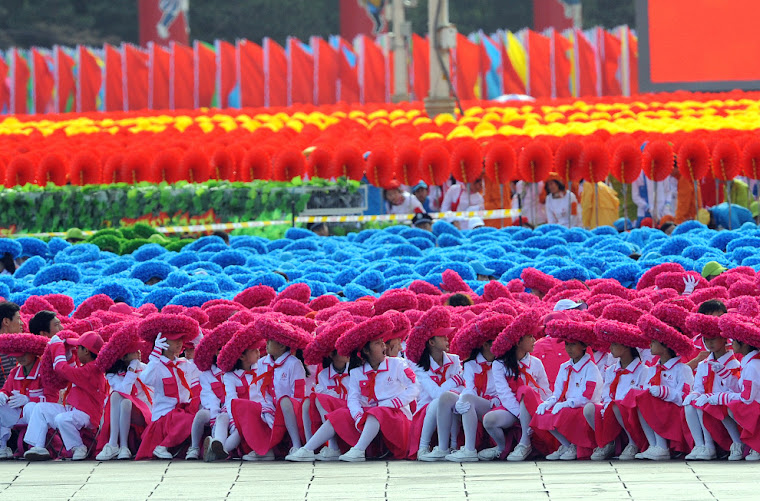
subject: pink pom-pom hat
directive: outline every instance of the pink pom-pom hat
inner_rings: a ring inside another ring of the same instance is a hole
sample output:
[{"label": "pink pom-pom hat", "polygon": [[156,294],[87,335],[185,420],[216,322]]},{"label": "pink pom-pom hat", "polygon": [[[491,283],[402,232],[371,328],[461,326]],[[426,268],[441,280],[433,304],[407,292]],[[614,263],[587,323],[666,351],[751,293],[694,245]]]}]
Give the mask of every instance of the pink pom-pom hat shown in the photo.
[{"label": "pink pom-pom hat", "polygon": [[449,336],[456,330],[452,325],[452,317],[448,307],[438,306],[424,313],[417,323],[412,329],[407,339],[406,351],[405,352],[408,359],[414,363],[419,363],[421,357],[428,340],[437,336]]},{"label": "pink pom-pom hat", "polygon": [[197,347],[193,359],[198,369],[202,372],[210,370],[214,360],[214,356],[218,355],[219,351],[244,325],[232,321],[228,321],[223,323],[204,335]]},{"label": "pink pom-pom hat", "polygon": [[204,310],[209,320],[201,326],[207,329],[214,329],[231,318],[236,313],[245,309],[240,305],[237,306],[228,304],[217,304]]},{"label": "pink pom-pom hat", "polygon": [[519,315],[504,329],[497,335],[491,348],[492,353],[498,358],[504,356],[512,347],[518,343],[523,336],[530,335],[537,337],[541,326],[540,324],[542,316],[541,312],[537,310],[527,310]]},{"label": "pink pom-pom hat", "polygon": [[183,315],[176,315],[160,313],[150,315],[138,323],[138,333],[140,337],[152,345],[159,334],[167,339],[181,340],[185,343],[190,341],[197,337],[200,331],[200,327],[197,321],[193,318]]},{"label": "pink pom-pom hat", "polygon": [[411,323],[408,317],[404,313],[394,310],[389,310],[382,314],[392,321],[394,326],[393,330],[386,333],[383,338],[386,343],[394,339],[401,339],[403,342],[407,337],[411,329]]},{"label": "pink pom-pom hat", "polygon": [[325,294],[314,299],[309,302],[308,305],[311,310],[316,312],[336,305],[336,304],[340,303],[340,299],[336,296],[331,294]]},{"label": "pink pom-pom hat", "polygon": [[722,332],[719,325],[719,316],[708,315],[697,313],[690,313],[686,320],[685,325],[686,329],[685,333],[690,336],[693,337],[700,335],[706,338],[715,338],[722,337]]},{"label": "pink pom-pom hat", "polygon": [[486,283],[484,287],[483,296],[482,296],[485,301],[492,302],[503,297],[508,299],[512,297],[511,293],[505,285],[498,281],[493,280]]},{"label": "pink pom-pom hat", "polygon": [[4,353],[10,357],[21,357],[26,353],[30,353],[36,356],[40,356],[44,353],[48,340],[46,337],[27,333],[18,333],[16,334],[6,334],[0,335],[0,353]]},{"label": "pink pom-pom hat", "polygon": [[546,325],[546,334],[552,338],[568,342],[579,342],[589,346],[593,345],[595,341],[595,337],[593,327],[593,323],[589,322],[566,319],[558,319],[550,321]]},{"label": "pink pom-pom hat", "polygon": [[674,351],[677,355],[686,356],[690,354],[693,350],[693,345],[691,339],[684,335],[674,328],[648,312],[642,316],[637,323],[643,335],[650,340],[655,340]]},{"label": "pink pom-pom hat", "polygon": [[326,321],[336,314],[341,311],[347,311],[353,315],[364,317],[370,317],[374,315],[374,304],[364,301],[358,302],[342,302],[332,307],[319,311],[315,317],[315,320],[319,322]]},{"label": "pink pom-pom hat", "polygon": [[259,317],[253,324],[262,338],[266,340],[272,340],[292,349],[304,349],[314,337],[301,328],[297,327],[283,319],[280,315],[272,314],[266,314]]},{"label": "pink pom-pom hat", "polygon": [[281,298],[276,301],[273,307],[273,311],[276,312],[291,316],[303,317],[312,311],[306,304],[290,298]]},{"label": "pink pom-pom hat", "polygon": [[401,312],[412,309],[418,309],[418,305],[417,294],[408,290],[402,289],[393,289],[382,294],[375,302],[375,314],[380,315],[390,310],[393,310]]},{"label": "pink pom-pom hat", "polygon": [[589,290],[583,283],[578,280],[573,279],[565,282],[561,282],[550,289],[543,298],[543,301],[549,303],[556,303],[559,299],[568,298],[572,298],[581,294],[582,293],[587,293]]},{"label": "pink pom-pom hat", "polygon": [[618,296],[624,299],[631,299],[635,292],[624,287],[618,282],[612,279],[603,279],[603,281],[593,286],[590,290],[591,297],[600,294],[608,294]]},{"label": "pink pom-pom hat", "polygon": [[452,270],[448,269],[442,273],[442,282],[440,287],[443,291],[451,293],[460,293],[473,294],[472,290],[461,277],[459,274]]},{"label": "pink pom-pom hat", "polygon": [[413,292],[417,294],[424,294],[436,296],[438,295],[442,295],[442,292],[436,287],[428,282],[421,280],[415,280],[409,285],[408,289]]},{"label": "pink pom-pom hat", "polygon": [[503,314],[485,314],[488,315],[477,319],[467,324],[457,332],[451,344],[451,351],[463,358],[468,357],[474,350],[482,347],[485,342],[495,340],[500,333],[513,323],[514,317]]},{"label": "pink pom-pom hat", "polygon": [[715,286],[711,286],[695,290],[689,297],[697,306],[702,304],[703,302],[714,299],[725,300],[729,298],[728,291],[725,287]]},{"label": "pink pom-pom hat", "polygon": [[20,313],[23,315],[27,315],[32,316],[41,311],[52,311],[58,313],[54,305],[41,296],[31,295],[20,308]]},{"label": "pink pom-pom hat", "polygon": [[597,321],[594,325],[594,332],[597,337],[608,343],[615,343],[634,348],[648,348],[650,344],[649,340],[643,336],[641,331],[636,324],[629,323],[615,320],[602,318]]},{"label": "pink pom-pom hat", "polygon": [[106,372],[120,359],[128,354],[140,351],[146,347],[145,343],[139,336],[134,326],[123,324],[110,338],[108,342],[104,344],[95,362],[101,372]]},{"label": "pink pom-pom hat", "polygon": [[649,269],[642,275],[637,284],[636,289],[640,291],[647,288],[655,285],[656,278],[659,274],[667,272],[685,272],[684,268],[679,264],[675,263],[661,263]]},{"label": "pink pom-pom hat", "polygon": [[265,348],[265,342],[256,326],[250,324],[238,330],[222,347],[217,357],[217,366],[224,372],[228,372],[233,371],[237,361],[246,350],[251,349],[259,349],[260,351]]},{"label": "pink pom-pom hat", "polygon": [[744,343],[756,348],[760,348],[760,326],[750,319],[741,315],[729,313],[720,317],[719,321],[719,325],[722,331],[724,337]]},{"label": "pink pom-pom hat", "polygon": [[277,302],[284,299],[289,299],[297,301],[303,304],[308,303],[311,297],[311,290],[308,284],[299,282],[300,283],[294,283],[288,286],[277,295],[272,306]]},{"label": "pink pom-pom hat", "polygon": [[232,322],[236,322],[241,324],[246,325],[251,322],[255,321],[258,316],[257,314],[250,311],[246,309],[238,312],[231,316],[228,321]]},{"label": "pink pom-pom hat", "polygon": [[106,311],[116,303],[108,296],[104,294],[98,294],[88,298],[80,304],[80,305],[73,314],[72,317],[76,319],[83,319],[91,316],[94,311],[101,310]]},{"label": "pink pom-pom hat", "polygon": [[368,343],[374,340],[382,339],[386,333],[394,329],[393,322],[387,317],[381,315],[368,319],[361,323],[356,325],[341,335],[334,345],[341,356],[350,356],[357,353]]},{"label": "pink pom-pom hat", "polygon": [[516,278],[509,281],[506,286],[510,293],[518,293],[525,292],[525,284],[519,279]]},{"label": "pink pom-pom hat", "polygon": [[601,316],[603,318],[633,325],[637,325],[638,319],[646,312],[638,308],[629,302],[614,302],[614,303],[607,305],[604,309]]},{"label": "pink pom-pom hat", "polygon": [[545,295],[555,286],[561,283],[559,280],[534,268],[525,268],[521,274],[521,278],[524,283],[526,288],[537,291]]},{"label": "pink pom-pom hat", "polygon": [[270,305],[277,295],[276,291],[271,287],[264,285],[257,285],[246,289],[239,293],[234,297],[234,301],[238,302],[247,308],[266,306]]},{"label": "pink pom-pom hat", "polygon": [[64,316],[68,316],[74,311],[75,307],[73,299],[69,296],[62,294],[48,294],[41,297],[54,306],[55,310],[60,314]]},{"label": "pink pom-pom hat", "polygon": [[655,279],[655,285],[660,289],[665,289],[667,288],[675,290],[679,294],[683,294],[685,287],[684,279],[691,277],[697,279],[697,289],[709,286],[709,282],[698,273],[693,271],[687,272],[683,271],[683,272],[678,271],[676,272],[664,272],[657,275]]},{"label": "pink pom-pom hat", "polygon": [[686,331],[686,320],[690,313],[691,308],[685,308],[679,305],[668,302],[661,302],[653,307],[650,313],[660,320],[675,328],[682,333]]},{"label": "pink pom-pom hat", "polygon": [[352,320],[345,320],[329,324],[317,334],[317,335],[309,344],[304,351],[304,360],[307,365],[318,365],[322,364],[324,358],[328,357],[336,348],[336,342],[340,336],[347,332],[357,324]]}]

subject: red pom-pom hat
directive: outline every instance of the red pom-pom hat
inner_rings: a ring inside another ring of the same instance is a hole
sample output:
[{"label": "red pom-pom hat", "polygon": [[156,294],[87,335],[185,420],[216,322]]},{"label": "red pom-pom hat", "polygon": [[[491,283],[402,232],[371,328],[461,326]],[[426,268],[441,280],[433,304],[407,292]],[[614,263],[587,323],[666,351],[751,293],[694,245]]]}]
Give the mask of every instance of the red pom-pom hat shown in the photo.
[{"label": "red pom-pom hat", "polygon": [[449,336],[456,330],[452,326],[452,321],[451,314],[448,308],[442,306],[438,306],[424,313],[417,323],[411,331],[407,340],[406,353],[407,358],[414,363],[419,362],[427,342],[430,338],[438,336]]},{"label": "red pom-pom hat", "polygon": [[369,319],[353,327],[341,335],[334,345],[341,356],[350,356],[356,353],[360,350],[368,343],[374,340],[382,339],[386,333],[394,330],[394,324],[388,317],[382,316],[377,316]]},{"label": "red pom-pom hat", "polygon": [[194,362],[198,369],[203,372],[211,369],[213,362],[214,355],[218,355],[219,351],[244,325],[232,321],[228,321],[223,323],[204,335],[197,347],[194,356]]},{"label": "red pom-pom hat", "polygon": [[309,344],[304,351],[304,360],[307,365],[318,365],[322,363],[323,359],[329,356],[335,349],[336,342],[340,336],[347,332],[357,324],[352,320],[344,320],[326,325]]},{"label": "red pom-pom hat", "polygon": [[729,313],[721,316],[719,320],[719,325],[723,333],[723,337],[742,342],[756,348],[760,348],[760,326],[750,319],[741,315]]},{"label": "red pom-pom hat", "polygon": [[276,291],[271,287],[264,285],[258,285],[245,289],[234,297],[234,301],[238,302],[247,308],[250,308],[264,306],[269,306],[277,295]]},{"label": "red pom-pom hat", "polygon": [[722,337],[722,331],[719,325],[719,321],[720,317],[712,315],[708,315],[697,313],[690,313],[686,320],[686,333],[694,337],[698,335],[707,338],[715,338]]},{"label": "red pom-pom hat", "polygon": [[257,319],[254,324],[261,337],[266,340],[272,340],[277,342],[292,349],[304,349],[314,337],[307,332],[284,320],[281,316],[273,314],[266,314]]},{"label": "red pom-pom hat", "polygon": [[157,313],[148,316],[138,323],[138,333],[144,340],[152,344],[159,335],[168,339],[177,340],[181,340],[185,343],[190,341],[197,337],[200,331],[200,326],[196,320],[188,316]]},{"label": "red pom-pom hat", "polygon": [[0,336],[0,353],[4,353],[10,357],[20,357],[27,353],[31,353],[36,356],[40,356],[44,353],[48,340],[46,337],[27,333],[18,333],[16,334],[4,334]]},{"label": "red pom-pom hat", "polygon": [[632,324],[615,320],[602,318],[594,324],[594,332],[597,337],[608,343],[615,343],[634,348],[648,348],[650,344],[649,340],[643,336],[641,331],[636,324]]},{"label": "red pom-pom hat", "polygon": [[555,339],[562,340],[566,342],[580,342],[590,347],[595,341],[595,337],[593,329],[593,324],[589,322],[567,319],[557,319],[549,321],[546,325],[546,334]]},{"label": "red pom-pom hat", "polygon": [[132,326],[122,325],[120,329],[112,335],[108,342],[104,344],[95,362],[101,372],[105,372],[113,366],[116,362],[127,354],[137,352],[145,348],[145,343],[139,336],[137,332]]},{"label": "red pom-pom hat", "polygon": [[693,350],[693,346],[691,339],[677,331],[677,330],[651,314],[647,313],[642,316],[637,323],[643,334],[646,338],[657,341],[669,348],[681,356],[688,356]]},{"label": "red pom-pom hat", "polygon": [[480,348],[485,342],[495,340],[500,333],[513,323],[514,319],[512,316],[504,314],[484,314],[488,316],[482,317],[471,322],[458,331],[454,337],[451,347],[451,351],[464,358],[468,357],[474,350]]},{"label": "red pom-pom hat", "polygon": [[404,313],[394,310],[389,310],[382,315],[392,320],[394,326],[393,331],[387,332],[382,339],[387,343],[393,339],[401,339],[402,341],[406,339],[411,329],[411,323],[409,318]]},{"label": "red pom-pom hat", "polygon": [[221,347],[217,357],[217,365],[220,370],[224,372],[228,372],[233,371],[237,361],[247,349],[257,349],[261,350],[265,348],[265,341],[262,337],[260,332],[255,325],[250,324],[241,328]]},{"label": "red pom-pom hat", "polygon": [[560,283],[557,279],[534,268],[527,268],[522,271],[521,278],[524,283],[526,288],[533,290],[536,290],[544,294]]},{"label": "red pom-pom hat", "polygon": [[414,292],[404,289],[393,289],[382,294],[374,303],[375,314],[379,315],[391,310],[402,312],[404,311],[418,308],[418,303],[417,296]]}]

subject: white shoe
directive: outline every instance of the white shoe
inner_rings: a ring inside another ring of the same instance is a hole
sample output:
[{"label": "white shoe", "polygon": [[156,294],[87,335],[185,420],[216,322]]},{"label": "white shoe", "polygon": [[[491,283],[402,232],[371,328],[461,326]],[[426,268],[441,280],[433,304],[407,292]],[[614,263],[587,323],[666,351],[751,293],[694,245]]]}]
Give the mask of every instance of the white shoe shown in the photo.
[{"label": "white shoe", "polygon": [[732,443],[730,449],[728,459],[730,461],[737,461],[743,459],[743,443]]},{"label": "white shoe", "polygon": [[562,454],[559,459],[564,461],[575,460],[577,459],[577,449],[576,445],[571,444],[571,445],[567,447],[565,453]]},{"label": "white shoe", "polygon": [[703,446],[695,446],[690,453],[686,455],[684,459],[687,460],[697,460],[705,451],[704,452],[705,447]]},{"label": "white shoe", "polygon": [[24,453],[24,459],[31,461],[41,461],[50,459],[50,455],[47,449],[40,447],[33,447]]},{"label": "white shoe", "polygon": [[173,456],[168,450],[165,446],[160,446],[160,445],[155,447],[153,451],[153,456],[154,456],[159,459],[164,459],[169,460],[173,459]]},{"label": "white shoe", "polygon": [[479,458],[477,451],[473,450],[468,450],[463,447],[445,456],[445,461],[456,462],[477,462]]},{"label": "white shoe", "polygon": [[336,450],[329,447],[323,447],[317,455],[316,453],[315,459],[318,461],[330,462],[333,461],[338,461],[341,454],[339,450]]},{"label": "white shoe", "polygon": [[497,459],[503,454],[503,450],[502,450],[497,447],[491,447],[493,448],[488,448],[478,452],[478,459],[485,461],[489,461]]},{"label": "white shoe", "polygon": [[111,446],[110,444],[106,444],[103,448],[99,454],[97,454],[95,459],[99,461],[106,461],[111,460],[115,458],[119,455],[120,449],[115,446]]},{"label": "white shoe", "polygon": [[430,454],[431,450],[429,446],[425,446],[427,447],[422,447],[418,448],[417,455],[417,460],[420,461],[426,461],[423,458]]},{"label": "white shoe", "polygon": [[127,447],[120,447],[117,459],[120,460],[127,460],[132,458],[132,454],[129,448]]},{"label": "white shoe", "polygon": [[613,455],[615,446],[614,442],[611,442],[606,445],[602,447],[595,448],[590,458],[591,460],[600,461],[609,459]]},{"label": "white shoe", "polygon": [[421,459],[418,452],[418,460],[428,462],[443,461],[450,452],[448,449],[441,449],[440,447],[436,446],[428,453],[424,455]]},{"label": "white shoe", "polygon": [[631,442],[625,447],[618,458],[618,460],[622,460],[626,461],[629,460],[633,460],[639,452],[637,446]]},{"label": "white shoe", "polygon": [[216,458],[214,453],[211,448],[212,437],[210,435],[204,439],[203,446],[203,462],[213,462]]},{"label": "white shoe", "polygon": [[286,461],[297,462],[311,462],[316,460],[315,455],[313,451],[309,450],[303,447],[297,449],[293,448],[290,453],[285,458]]},{"label": "white shoe", "polygon": [[13,458],[13,454],[12,450],[8,447],[7,446],[3,448],[0,448],[0,460],[11,459]]},{"label": "white shoe", "polygon": [[560,459],[563,454],[567,452],[568,447],[564,446],[565,445],[560,445],[559,449],[558,449],[554,452],[546,456],[546,459],[551,461],[558,460]]},{"label": "white shoe", "polygon": [[187,451],[185,458],[185,460],[198,460],[200,456],[200,448],[198,447],[190,447]]},{"label": "white shoe", "polygon": [[72,461],[80,461],[86,459],[88,456],[88,448],[83,445],[81,446],[77,446],[72,449]]},{"label": "white shoe", "polygon": [[715,460],[717,457],[716,450],[713,448],[709,448],[705,446],[700,453],[695,459],[705,461]]},{"label": "white shoe", "polygon": [[656,446],[651,446],[645,451],[634,456],[638,459],[645,459],[657,461],[663,460],[667,460],[671,459],[670,452],[669,450]]},{"label": "white shoe", "polygon": [[352,447],[349,451],[339,457],[339,461],[350,462],[361,462],[365,461],[365,451],[357,449]]},{"label": "white shoe", "polygon": [[519,443],[507,457],[507,461],[517,462],[526,460],[533,450],[531,445],[524,445]]},{"label": "white shoe", "polygon": [[241,458],[245,461],[274,461],[274,453],[270,450],[264,455],[259,455],[254,451],[252,451]]},{"label": "white shoe", "polygon": [[749,453],[745,458],[746,461],[756,461],[760,460],[760,452],[753,450],[755,449],[750,449]]}]

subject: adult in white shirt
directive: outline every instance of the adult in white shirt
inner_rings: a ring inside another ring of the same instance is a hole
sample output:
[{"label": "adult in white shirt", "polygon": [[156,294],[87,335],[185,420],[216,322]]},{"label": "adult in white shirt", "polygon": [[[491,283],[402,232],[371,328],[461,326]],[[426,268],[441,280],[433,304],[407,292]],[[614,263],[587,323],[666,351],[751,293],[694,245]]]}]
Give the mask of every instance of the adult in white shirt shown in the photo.
[{"label": "adult in white shirt", "polygon": [[[545,205],[541,203],[539,194],[541,190],[544,190],[544,182],[537,183],[537,190],[533,183],[526,183],[522,181],[517,181],[514,185],[513,189],[512,204],[512,210],[516,211],[521,208],[523,223],[527,221],[530,225],[534,227],[547,222]],[[517,217],[512,219],[518,219]]]},{"label": "adult in white shirt", "polygon": [[458,183],[451,186],[446,193],[441,204],[441,212],[453,211],[454,212],[484,210],[484,198],[481,192],[483,191],[483,179],[481,178],[471,183]]},{"label": "adult in white shirt", "polygon": [[402,189],[400,185],[397,185],[388,189],[384,190],[383,194],[385,201],[389,204],[388,212],[391,214],[409,214],[425,212],[423,207],[418,198],[412,195],[408,192]]},{"label": "adult in white shirt", "polygon": [[[647,213],[658,220],[662,219],[665,215],[675,216],[675,212],[677,196],[677,181],[673,176],[669,176],[664,180],[656,183],[645,176],[643,171],[638,178],[631,184],[631,195],[633,200],[637,207],[637,217],[640,218],[646,217]],[[656,186],[656,206],[655,203],[655,184]]]},{"label": "adult in white shirt", "polygon": [[[563,183],[555,179],[551,179],[545,183],[545,190],[547,194],[545,205],[547,220],[548,224],[557,224],[566,227],[582,227],[581,208],[574,193],[568,191]],[[570,212],[570,216],[568,218],[568,212]]]}]

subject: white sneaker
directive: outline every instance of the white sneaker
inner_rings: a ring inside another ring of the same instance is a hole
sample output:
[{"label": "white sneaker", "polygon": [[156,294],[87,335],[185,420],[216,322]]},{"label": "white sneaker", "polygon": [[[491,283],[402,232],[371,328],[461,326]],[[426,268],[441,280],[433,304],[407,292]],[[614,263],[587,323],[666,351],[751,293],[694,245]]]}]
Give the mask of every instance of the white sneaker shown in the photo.
[{"label": "white sneaker", "polygon": [[632,460],[635,458],[639,451],[636,445],[631,442],[625,447],[618,458],[618,460],[623,460],[625,461]]},{"label": "white sneaker", "polygon": [[330,462],[333,461],[338,461],[341,454],[339,450],[336,450],[329,447],[323,447],[317,455],[316,453],[315,459],[318,461]]},{"label": "white sneaker", "polygon": [[24,453],[24,459],[31,461],[41,461],[50,459],[50,455],[47,449],[40,447],[33,447]]},{"label": "white sneaker", "polygon": [[213,462],[216,458],[214,453],[211,448],[212,437],[209,436],[204,439],[203,446],[203,462]]},{"label": "white sneaker", "polygon": [[717,456],[716,450],[713,448],[709,448],[705,446],[700,453],[695,459],[705,461],[716,460]]},{"label": "white sneaker", "polygon": [[572,444],[571,445],[567,447],[565,452],[561,455],[559,459],[564,461],[575,460],[577,459],[577,449],[576,445]]},{"label": "white sneaker", "polygon": [[350,462],[365,462],[365,451],[357,449],[353,446],[349,451],[339,457],[339,461]]},{"label": "white sneaker", "polygon": [[728,459],[730,461],[737,461],[743,459],[743,443],[732,443],[730,449]]},{"label": "white sneaker", "polygon": [[264,455],[259,455],[254,451],[252,451],[241,458],[245,461],[274,461],[274,453],[270,450]]},{"label": "white sneaker", "polygon": [[485,461],[489,461],[494,460],[498,458],[503,454],[503,450],[502,450],[497,447],[491,447],[493,448],[488,448],[478,452],[478,459]]},{"label": "white sneaker", "polygon": [[160,446],[160,445],[155,447],[153,451],[153,456],[154,456],[159,459],[164,459],[169,460],[173,459],[173,456],[168,450],[165,446]]},{"label": "white sneaker", "polygon": [[445,461],[456,462],[477,462],[479,458],[477,451],[473,450],[468,450],[463,447],[445,456]]},{"label": "white sneaker", "polygon": [[532,452],[532,445],[524,445],[519,443],[507,457],[507,461],[517,462],[526,460]]},{"label": "white sneaker", "polygon": [[3,448],[0,448],[0,460],[11,459],[13,458],[13,454],[12,450],[8,447],[7,446]]},{"label": "white sneaker", "polygon": [[103,448],[100,453],[96,455],[95,459],[99,461],[106,461],[111,460],[117,457],[120,451],[120,449],[107,443]]},{"label": "white sneaker", "polygon": [[704,453],[705,446],[695,446],[690,453],[686,455],[684,459],[687,460],[697,460],[700,455]]},{"label": "white sneaker", "polygon": [[120,460],[127,460],[132,458],[132,454],[129,448],[127,447],[120,447],[117,459]]},{"label": "white sneaker", "polygon": [[443,461],[450,452],[448,449],[442,449],[436,445],[431,451],[420,458],[418,452],[418,460],[428,462]]},{"label": "white sneaker", "polygon": [[83,445],[81,446],[77,446],[72,449],[72,461],[80,461],[86,459],[88,456],[88,448]]},{"label": "white sneaker", "polygon": [[670,452],[669,450],[656,446],[651,446],[645,451],[634,456],[638,459],[645,459],[652,460],[656,461],[667,460],[671,459]]},{"label": "white sneaker", "polygon": [[286,461],[297,462],[311,462],[316,460],[315,455],[313,451],[309,450],[304,447],[296,449],[295,448],[291,449],[291,453],[286,456],[285,459]]},{"label": "white sneaker", "polygon": [[760,460],[760,452],[753,450],[755,449],[750,449],[749,453],[745,458],[746,461],[756,461]]},{"label": "white sneaker", "polygon": [[609,459],[613,455],[615,446],[614,442],[611,442],[603,447],[599,447],[595,448],[590,458],[591,460],[600,461]]},{"label": "white sneaker", "polygon": [[422,447],[418,448],[417,455],[417,460],[420,461],[426,461],[423,458],[430,454],[431,450],[429,446],[425,446],[427,447]]},{"label": "white sneaker", "polygon": [[558,460],[559,460],[564,453],[567,452],[568,447],[564,446],[565,445],[560,445],[559,449],[558,449],[554,452],[546,456],[546,459],[551,461]]},{"label": "white sneaker", "polygon": [[198,460],[200,456],[200,448],[198,447],[190,447],[187,451],[185,458],[185,460]]}]

